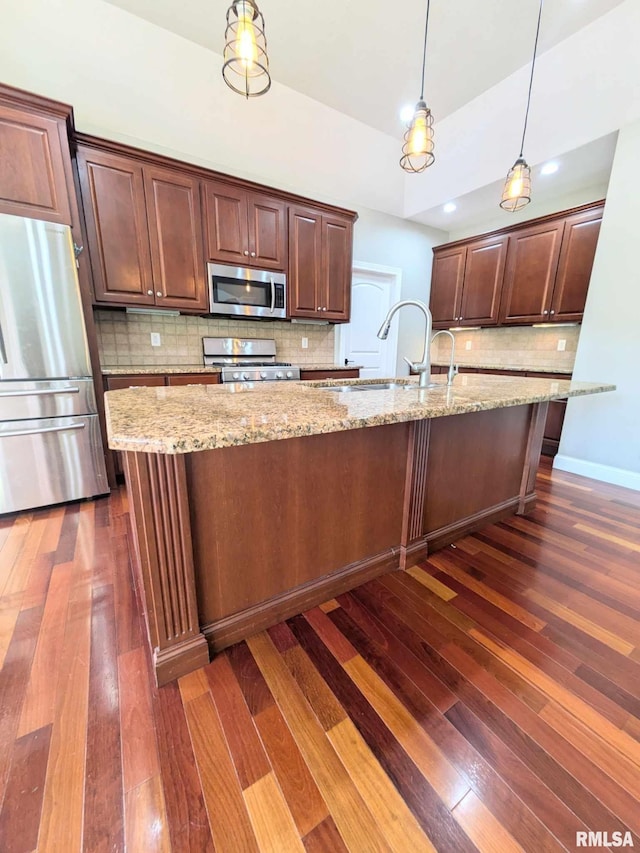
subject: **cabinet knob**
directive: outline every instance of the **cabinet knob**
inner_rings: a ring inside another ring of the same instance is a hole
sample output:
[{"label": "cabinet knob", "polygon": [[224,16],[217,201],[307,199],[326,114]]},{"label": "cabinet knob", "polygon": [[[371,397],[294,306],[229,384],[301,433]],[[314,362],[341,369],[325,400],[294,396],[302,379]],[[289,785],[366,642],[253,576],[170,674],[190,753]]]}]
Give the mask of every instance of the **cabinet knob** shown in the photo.
[{"label": "cabinet knob", "polygon": [[323,311],[327,311],[327,307],[323,307],[322,309]]},{"label": "cabinet knob", "polygon": [[151,290],[147,290],[147,295],[152,296],[153,296],[153,291]]},{"label": "cabinet knob", "polygon": [[543,313],[545,315],[547,315],[549,313],[548,310],[544,310]]},{"label": "cabinet knob", "polygon": [[251,252],[251,257],[256,257],[256,252]]},{"label": "cabinet knob", "polygon": [[322,307],[320,306],[318,306],[317,310],[320,311],[322,311]]},{"label": "cabinet knob", "polygon": [[551,315],[555,314],[555,310],[551,310],[550,313]]},{"label": "cabinet knob", "polygon": [[245,250],[243,254],[246,256],[249,256],[249,251],[247,250]]},{"label": "cabinet knob", "polygon": [[156,297],[160,298],[160,297],[164,296],[163,295],[161,291],[157,291],[156,293]]}]

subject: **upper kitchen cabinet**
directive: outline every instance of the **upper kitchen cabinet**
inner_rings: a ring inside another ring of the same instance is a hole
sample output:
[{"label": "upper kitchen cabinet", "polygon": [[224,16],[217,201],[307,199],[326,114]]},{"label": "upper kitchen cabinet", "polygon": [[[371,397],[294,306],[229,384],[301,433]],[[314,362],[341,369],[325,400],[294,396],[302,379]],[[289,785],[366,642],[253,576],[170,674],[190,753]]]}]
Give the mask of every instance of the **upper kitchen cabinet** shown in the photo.
[{"label": "upper kitchen cabinet", "polygon": [[506,254],[507,236],[478,239],[461,246],[434,250],[433,268],[430,301],[434,328],[447,328],[451,326],[497,325]]},{"label": "upper kitchen cabinet", "polygon": [[430,297],[430,306],[432,314],[434,328],[444,328],[457,325],[461,310],[462,290],[466,258],[466,246],[457,246],[453,248],[445,247],[439,247],[434,250]]},{"label": "upper kitchen cabinet", "polygon": [[488,235],[470,238],[434,248],[430,303],[434,327],[512,325],[581,320],[583,314],[604,205],[599,202],[506,228]]},{"label": "upper kitchen cabinet", "polygon": [[350,318],[350,305],[353,218],[329,215],[309,207],[289,206],[289,316],[296,318],[323,319],[332,322],[347,322]]},{"label": "upper kitchen cabinet", "polygon": [[0,205],[0,213],[29,217],[69,225],[73,225],[70,199],[73,195],[73,190],[67,129],[71,124],[71,108],[18,90],[0,86]]},{"label": "upper kitchen cabinet", "polygon": [[602,204],[589,210],[566,217],[556,279],[549,316],[554,322],[565,322],[581,320],[584,308],[604,209]]},{"label": "upper kitchen cabinet", "polygon": [[94,284],[94,299],[96,304],[155,306],[187,312],[204,313],[208,305],[206,277],[204,262],[199,180],[178,169],[163,168],[127,154],[80,144],[77,150],[78,170]]},{"label": "upper kitchen cabinet", "polygon": [[561,219],[523,228],[509,236],[509,241],[500,314],[500,319],[503,323],[514,324],[530,324],[545,321],[549,318],[550,306],[558,266],[564,223]]},{"label": "upper kitchen cabinet", "polygon": [[208,299],[202,241],[202,222],[200,202],[199,181],[185,173],[173,170],[144,166],[143,172],[150,241],[152,267],[156,301],[157,306],[187,311],[207,311]]},{"label": "upper kitchen cabinet", "polygon": [[228,264],[258,267],[262,269],[286,270],[286,204],[281,200],[220,181],[206,181],[204,185],[207,255],[210,260]]}]

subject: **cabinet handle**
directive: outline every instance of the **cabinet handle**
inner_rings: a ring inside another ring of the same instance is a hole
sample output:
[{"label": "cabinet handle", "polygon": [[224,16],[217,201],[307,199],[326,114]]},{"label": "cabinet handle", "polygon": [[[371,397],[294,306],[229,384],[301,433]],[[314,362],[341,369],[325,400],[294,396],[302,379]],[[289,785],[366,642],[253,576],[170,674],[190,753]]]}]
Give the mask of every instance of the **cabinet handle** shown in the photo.
[{"label": "cabinet handle", "polygon": [[247,250],[245,250],[243,254],[246,256],[249,256],[249,251]]},{"label": "cabinet handle", "polygon": [[156,293],[156,297],[160,298],[161,297],[163,296],[162,292],[158,291]]},{"label": "cabinet handle", "polygon": [[549,313],[548,310],[544,310],[543,313],[543,315],[547,315]]},{"label": "cabinet handle", "polygon": [[327,311],[327,307],[323,307],[322,309],[323,311]]},{"label": "cabinet handle", "polygon": [[555,310],[551,310],[550,313],[551,315],[555,314]]},{"label": "cabinet handle", "polygon": [[152,290],[148,290],[146,295],[153,296],[153,292]]},{"label": "cabinet handle", "polygon": [[256,252],[251,252],[251,257],[256,257]]},{"label": "cabinet handle", "polygon": [[317,311],[321,311],[323,310],[321,306],[318,306]]}]

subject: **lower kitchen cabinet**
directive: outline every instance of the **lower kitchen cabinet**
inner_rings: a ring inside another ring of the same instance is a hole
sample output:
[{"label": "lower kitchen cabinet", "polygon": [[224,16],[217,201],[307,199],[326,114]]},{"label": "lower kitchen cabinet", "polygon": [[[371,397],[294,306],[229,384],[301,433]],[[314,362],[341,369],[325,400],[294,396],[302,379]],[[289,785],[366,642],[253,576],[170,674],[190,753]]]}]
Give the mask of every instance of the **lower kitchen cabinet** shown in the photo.
[{"label": "lower kitchen cabinet", "polygon": [[360,377],[360,369],[317,370],[309,370],[301,369],[300,376],[300,380],[318,380],[341,379],[356,379]]}]

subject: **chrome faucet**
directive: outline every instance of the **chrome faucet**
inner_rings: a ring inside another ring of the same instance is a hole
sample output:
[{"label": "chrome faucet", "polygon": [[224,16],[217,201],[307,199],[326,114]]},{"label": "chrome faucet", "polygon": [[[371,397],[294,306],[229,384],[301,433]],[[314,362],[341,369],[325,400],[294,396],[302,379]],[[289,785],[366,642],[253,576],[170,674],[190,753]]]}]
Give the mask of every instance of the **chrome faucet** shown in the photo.
[{"label": "chrome faucet", "polygon": [[438,337],[436,336],[443,334],[448,335],[451,339],[451,343],[450,362],[448,372],[447,385],[451,386],[454,379],[458,372],[458,367],[454,364],[455,358],[455,337],[449,330],[440,330],[435,333],[431,339],[431,344]]},{"label": "chrome faucet", "polygon": [[390,329],[391,320],[397,311],[402,307],[412,305],[421,309],[425,315],[426,321],[426,329],[424,350],[421,362],[417,363],[411,362],[408,358],[404,358],[410,368],[419,374],[419,387],[429,387],[430,383],[431,366],[430,361],[430,349],[432,326],[432,315],[427,305],[421,301],[415,300],[401,300],[391,307],[377,334],[381,340],[386,340]]}]

